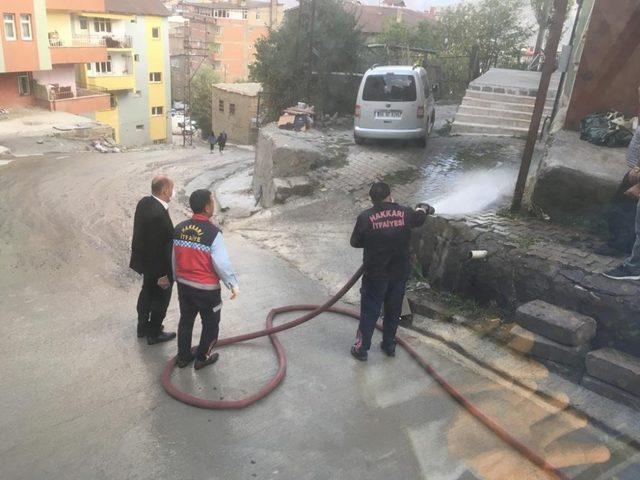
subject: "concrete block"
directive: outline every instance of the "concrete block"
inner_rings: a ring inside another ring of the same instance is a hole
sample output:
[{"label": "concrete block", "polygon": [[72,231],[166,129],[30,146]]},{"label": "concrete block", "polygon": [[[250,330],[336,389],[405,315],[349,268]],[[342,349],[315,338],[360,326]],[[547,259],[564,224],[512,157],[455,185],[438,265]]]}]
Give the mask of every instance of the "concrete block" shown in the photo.
[{"label": "concrete block", "polygon": [[516,324],[511,331],[512,339],[509,343],[510,347],[518,352],[544,360],[548,360],[563,365],[573,367],[583,368],[586,355],[589,349],[588,345],[576,346],[566,346],[530,331],[529,331]]},{"label": "concrete block", "polygon": [[412,313],[430,318],[443,319],[449,319],[453,314],[453,312],[442,305],[435,302],[429,298],[414,292],[407,292],[406,297],[409,303],[410,309]]},{"label": "concrete block", "polygon": [[592,351],[588,354],[586,360],[587,371],[589,375],[640,397],[640,359],[629,354],[615,350],[611,348]]},{"label": "concrete block", "polygon": [[260,130],[256,147],[253,182],[253,189],[256,199],[260,198],[261,206],[270,207],[276,200],[276,187],[274,183],[274,178],[283,178],[304,176],[310,171],[321,167],[329,163],[330,159],[319,145],[321,144],[322,134],[314,130],[307,132],[296,132],[277,129],[274,123]]},{"label": "concrete block", "polygon": [[281,203],[291,196],[306,196],[312,194],[314,189],[314,185],[308,177],[291,177],[287,178],[274,178],[273,182],[275,194],[275,201]]},{"label": "concrete block", "polygon": [[579,132],[562,130],[552,137],[547,151],[541,160],[534,179],[527,187],[527,198],[554,220],[573,216],[600,219],[628,169],[626,162],[626,148],[606,148],[593,145],[579,138]]},{"label": "concrete block", "polygon": [[603,396],[638,410],[640,410],[640,398],[626,391],[609,384],[587,374],[582,378],[582,385],[587,388]]},{"label": "concrete block", "polygon": [[528,330],[541,335],[564,345],[578,346],[589,342],[596,335],[596,321],[592,318],[569,310],[563,309],[540,300],[536,300],[518,307],[516,314],[516,323]]}]

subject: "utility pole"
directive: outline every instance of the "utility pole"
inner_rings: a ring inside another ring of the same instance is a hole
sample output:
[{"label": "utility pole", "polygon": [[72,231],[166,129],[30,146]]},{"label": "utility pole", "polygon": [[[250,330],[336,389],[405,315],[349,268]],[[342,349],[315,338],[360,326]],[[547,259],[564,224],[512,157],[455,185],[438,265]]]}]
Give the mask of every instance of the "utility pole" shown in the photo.
[{"label": "utility pole", "polygon": [[515,213],[520,211],[527,179],[543,113],[551,78],[556,66],[556,57],[566,15],[568,0],[554,0],[554,12],[550,27],[550,34],[545,51],[545,59],[531,122],[515,189],[511,211]]},{"label": "utility pole", "polygon": [[[183,125],[182,129],[183,143],[183,147],[189,146],[193,145],[193,133],[191,122],[191,85],[193,78],[206,58],[209,54],[207,41],[208,35],[208,17],[203,15],[188,13],[184,37],[184,49],[186,60],[185,71],[186,101],[183,116]],[[192,41],[192,22],[201,21],[204,28],[202,46],[199,41]],[[198,64],[194,69],[192,64],[193,58],[201,57]]]},{"label": "utility pole", "polygon": [[316,0],[310,0],[311,4],[310,18],[309,33],[309,42],[308,61],[307,84],[307,88],[306,97],[307,101],[311,106],[311,87],[313,67],[314,49],[314,40],[315,18]]}]

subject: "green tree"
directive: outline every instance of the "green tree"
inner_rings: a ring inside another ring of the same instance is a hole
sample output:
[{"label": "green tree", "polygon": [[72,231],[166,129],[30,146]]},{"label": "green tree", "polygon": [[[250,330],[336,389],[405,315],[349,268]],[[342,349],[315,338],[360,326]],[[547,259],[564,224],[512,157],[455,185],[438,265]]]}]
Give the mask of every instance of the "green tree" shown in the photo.
[{"label": "green tree", "polygon": [[191,103],[190,107],[191,113],[191,118],[197,122],[203,137],[207,139],[212,129],[212,85],[219,82],[219,78],[212,66],[203,63],[193,77],[191,84]]},{"label": "green tree", "polygon": [[348,77],[330,76],[332,72],[357,72],[361,70],[361,35],[356,17],[344,4],[342,0],[317,0],[315,4],[315,12],[313,26],[313,38],[311,38],[311,1],[302,2],[303,7],[289,10],[279,28],[271,31],[268,36],[256,42],[256,60],[250,67],[251,79],[262,84],[265,93],[263,98],[272,117],[277,115],[282,109],[302,101],[315,105],[317,112],[332,113],[338,111],[352,111],[355,98],[354,80]]},{"label": "green tree", "polygon": [[[438,52],[434,60],[441,68],[441,83],[449,96],[458,97],[462,95],[475,70],[483,72],[492,67],[503,67],[510,68],[519,66],[521,52],[530,34],[528,26],[522,24],[522,16],[525,0],[483,0],[479,2],[462,3],[456,6],[443,10],[438,21],[423,22],[414,27],[408,27],[402,24],[390,24],[380,37],[381,42],[392,43],[432,49]],[[476,68],[470,68],[472,54],[475,55]]]}]

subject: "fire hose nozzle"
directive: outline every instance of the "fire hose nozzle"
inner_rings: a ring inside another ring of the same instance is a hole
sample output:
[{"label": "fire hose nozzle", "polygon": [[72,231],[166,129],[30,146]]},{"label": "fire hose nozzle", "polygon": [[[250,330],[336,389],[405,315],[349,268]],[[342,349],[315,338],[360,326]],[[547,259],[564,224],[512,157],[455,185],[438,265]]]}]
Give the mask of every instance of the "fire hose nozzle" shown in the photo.
[{"label": "fire hose nozzle", "polygon": [[435,214],[435,208],[430,205],[426,203],[422,202],[416,206],[416,209],[423,209],[426,213],[427,215],[431,215]]}]

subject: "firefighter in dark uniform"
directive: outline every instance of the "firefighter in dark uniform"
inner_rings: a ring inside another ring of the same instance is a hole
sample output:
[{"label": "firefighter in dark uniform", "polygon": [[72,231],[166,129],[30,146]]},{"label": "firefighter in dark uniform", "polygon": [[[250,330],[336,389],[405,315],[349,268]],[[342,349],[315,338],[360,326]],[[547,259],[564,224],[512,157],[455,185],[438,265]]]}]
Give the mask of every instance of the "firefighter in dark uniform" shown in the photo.
[{"label": "firefighter in dark uniform", "polygon": [[350,242],[352,247],[364,249],[364,271],[362,279],[360,321],[355,343],[351,350],[351,354],[360,361],[366,361],[376,323],[384,305],[383,337],[381,348],[390,357],[395,356],[395,337],[401,312],[406,283],[410,273],[410,252],[411,230],[424,224],[427,215],[435,212],[428,204],[420,204],[414,209],[402,206],[393,201],[389,185],[382,182],[373,183],[369,193],[373,206],[359,215]]}]

